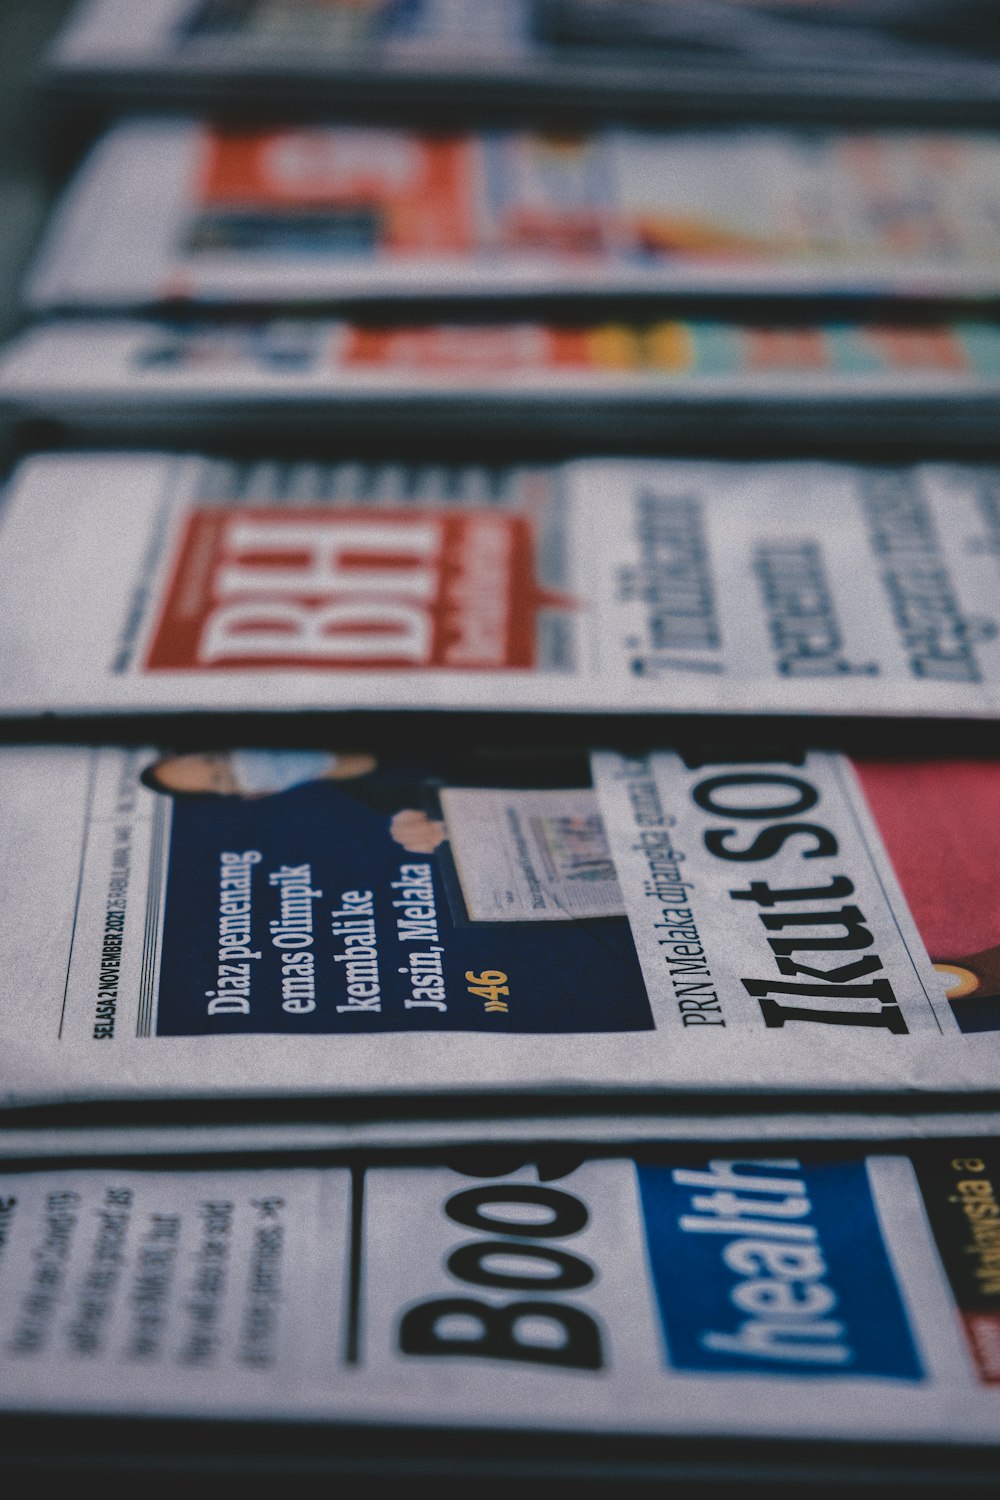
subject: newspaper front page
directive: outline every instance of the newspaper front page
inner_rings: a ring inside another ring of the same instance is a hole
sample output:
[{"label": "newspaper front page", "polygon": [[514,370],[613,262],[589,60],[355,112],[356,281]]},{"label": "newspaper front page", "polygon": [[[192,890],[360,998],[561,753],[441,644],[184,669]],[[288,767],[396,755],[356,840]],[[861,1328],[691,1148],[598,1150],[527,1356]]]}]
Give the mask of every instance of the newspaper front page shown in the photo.
[{"label": "newspaper front page", "polygon": [[8,1410],[348,1422],[577,1432],[995,1444],[998,1440],[1000,1303],[996,1265],[998,1150],[990,1141],[892,1154],[812,1156],[807,1148],[761,1159],[701,1148],[600,1161],[542,1147],[525,1161],[440,1167],[142,1172],[130,1169],[7,1173],[0,1183],[0,1404]]},{"label": "newspaper front page", "polygon": [[784,293],[993,297],[1000,287],[1000,258],[995,231],[1000,202],[1000,137],[990,133],[865,133],[752,129],[720,131],[611,129],[577,136],[525,131],[433,134],[373,126],[217,127],[181,120],[138,120],[115,126],[95,148],[57,214],[28,290],[35,308],[137,308],[157,302],[264,303],[433,295],[444,298],[687,292]]},{"label": "newspaper front page", "polygon": [[965,1097],[974,1109],[995,1086],[1000,1055],[1000,922],[998,901],[1000,770],[995,762],[854,762],[823,752],[788,761],[717,763],[664,750],[647,756],[456,748],[422,762],[403,745],[388,753],[341,745],[322,751],[11,748],[3,751],[1,962],[13,977],[0,1018],[2,1101],[8,1106],[88,1100],[435,1096],[533,1092],[656,1096],[725,1093],[737,1096],[863,1094],[918,1102],[922,1095]]},{"label": "newspaper front page", "polygon": [[675,461],[585,461],[549,468],[469,468],[247,463],[121,454],[35,458],[15,472],[0,531],[0,588],[8,605],[0,630],[0,713],[19,715],[211,710],[450,709],[597,712],[695,712],[997,717],[1000,635],[997,595],[1000,520],[997,469],[976,466],[856,467],[794,462],[746,464]]},{"label": "newspaper front page", "polygon": [[703,413],[714,426],[722,413],[746,434],[774,433],[775,425],[792,420],[818,442],[848,441],[953,435],[958,449],[974,429],[985,442],[995,438],[1000,376],[1000,331],[992,323],[743,325],[718,321],[603,322],[598,324],[458,323],[391,327],[291,318],[172,322],[66,319],[31,330],[0,355],[0,400],[19,417],[62,420],[74,428],[157,433],[161,440],[190,437],[193,422],[217,439],[219,427],[296,429],[310,424],[318,436],[367,419],[380,430],[409,416],[422,433],[432,420],[451,436],[464,424],[492,431],[504,424],[519,435],[572,428],[577,442],[618,442],[649,428],[662,444],[677,436],[691,440],[691,425]]}]

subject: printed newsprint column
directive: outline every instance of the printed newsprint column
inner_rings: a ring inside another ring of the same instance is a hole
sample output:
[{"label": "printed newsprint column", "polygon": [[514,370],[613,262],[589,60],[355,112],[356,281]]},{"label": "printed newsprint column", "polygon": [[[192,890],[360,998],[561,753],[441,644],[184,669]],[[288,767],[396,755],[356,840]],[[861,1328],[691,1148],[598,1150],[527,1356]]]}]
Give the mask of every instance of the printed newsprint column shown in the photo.
[{"label": "printed newsprint column", "polygon": [[0,885],[0,962],[12,977],[0,1018],[3,1101],[320,1094],[552,1090],[631,1092],[724,1091],[729,1095],[949,1091],[954,1101],[995,1087],[1000,1058],[1000,949],[996,873],[1000,866],[1000,762],[853,763],[829,752],[764,763],[703,763],[676,755],[458,749],[423,761],[409,752],[337,746],[310,751],[9,748],[0,753],[5,791],[0,836],[11,851]]},{"label": "printed newsprint column", "polygon": [[998,1443],[1000,1409],[995,1231],[1000,1154],[991,1140],[972,1148],[926,1147],[915,1156],[842,1154],[812,1160],[807,1149],[749,1161],[693,1146],[642,1158],[591,1160],[539,1146],[529,1161],[498,1176],[496,1158],[446,1167],[141,1172],[113,1169],[10,1174],[0,1180],[0,1405],[10,1410],[139,1413],[422,1424],[538,1427],[557,1430]]},{"label": "printed newsprint column", "polygon": [[12,714],[378,708],[637,712],[663,711],[997,717],[1000,712],[1000,470],[983,466],[868,468],[816,463],[732,464],[676,461],[586,461],[549,468],[405,468],[379,465],[249,464],[152,456],[94,455],[31,459],[14,476],[0,532],[0,589],[9,604],[0,627],[0,711]]}]

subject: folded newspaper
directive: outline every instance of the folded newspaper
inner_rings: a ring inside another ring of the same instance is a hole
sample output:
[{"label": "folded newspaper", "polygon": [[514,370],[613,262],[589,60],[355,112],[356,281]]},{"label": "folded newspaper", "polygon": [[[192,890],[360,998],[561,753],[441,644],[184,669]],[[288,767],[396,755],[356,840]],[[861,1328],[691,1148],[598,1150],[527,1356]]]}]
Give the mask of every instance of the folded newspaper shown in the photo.
[{"label": "folded newspaper", "polygon": [[465,468],[259,463],[148,455],[98,454],[32,458],[13,477],[0,531],[1,654],[0,713],[11,716],[288,710],[519,710],[535,712],[953,716],[993,719],[1000,715],[1000,638],[997,584],[1000,525],[999,471],[985,466],[855,467],[827,464],[585,460],[551,468]]},{"label": "folded newspaper", "polygon": [[752,1151],[784,1149],[790,1140],[824,1147],[857,1143],[901,1146],[924,1141],[965,1141],[974,1136],[1000,1136],[1000,1110],[971,1107],[968,1097],[951,1100],[952,1109],[934,1099],[912,1095],[903,1100],[857,1095],[832,1099],[766,1100],[722,1095],[672,1108],[663,1098],[621,1102],[627,1113],[597,1108],[593,1095],[582,1105],[555,1091],[545,1100],[537,1094],[516,1109],[509,1093],[491,1097],[395,1096],[381,1107],[367,1100],[354,1109],[347,1100],[248,1099],[112,1102],[106,1106],[34,1107],[0,1114],[0,1160],[9,1163],[70,1162],[153,1158],[181,1165],[196,1160],[281,1154],[306,1162],[338,1152],[365,1152],[395,1161],[418,1150],[453,1157],[467,1152],[533,1150],[541,1140],[554,1149],[629,1152],[665,1143],[742,1145]]},{"label": "folded newspaper", "polygon": [[223,432],[311,436],[341,443],[366,427],[382,441],[390,431],[453,439],[460,434],[573,441],[577,452],[640,443],[665,446],[709,440],[717,449],[722,421],[730,443],[809,443],[825,448],[896,442],[945,445],[954,453],[1000,444],[996,416],[1000,385],[1000,329],[994,323],[757,325],[702,321],[552,325],[513,323],[381,326],[286,318],[187,322],[66,320],[31,330],[0,355],[0,400],[17,418],[57,422],[72,432],[160,441],[217,441]]},{"label": "folded newspaper", "polygon": [[422,758],[398,742],[392,751],[333,745],[328,751],[9,747],[0,752],[3,786],[0,966],[10,977],[0,1018],[0,1103],[12,1107],[88,1100],[306,1098],[386,1099],[559,1092],[570,1111],[589,1095],[642,1100],[726,1094],[729,1109],[768,1095],[772,1113],[839,1095],[857,1109],[859,1099],[981,1109],[1000,1068],[1000,767],[996,761],[855,761],[827,752],[752,763],[658,751],[647,755],[455,747]]},{"label": "folded newspaper", "polygon": [[117,1445],[129,1415],[360,1425],[375,1439],[388,1428],[521,1430],[578,1435],[827,1440],[895,1444],[945,1443],[953,1456],[1000,1441],[1000,1278],[996,1267],[1000,1152],[995,1139],[898,1153],[810,1152],[808,1146],[761,1158],[693,1147],[598,1159],[539,1146],[526,1160],[466,1159],[455,1165],[289,1167],[143,1171],[128,1166],[12,1173],[0,1179],[0,1406],[8,1413],[115,1414]]},{"label": "folded newspaper", "polygon": [[35,308],[131,308],[157,303],[286,303],[425,296],[498,300],[527,296],[691,293],[854,294],[988,298],[1000,293],[1000,136],[994,133],[796,131],[748,128],[723,131],[613,129],[576,135],[528,130],[440,133],[371,126],[212,127],[183,119],[138,119],[113,128],[93,150],[57,214],[28,292]]},{"label": "folded newspaper", "polygon": [[63,95],[94,96],[147,108],[151,98],[213,105],[264,101],[294,109],[329,105],[332,89],[340,107],[526,108],[731,118],[735,110],[747,115],[840,116],[989,119],[1000,97],[1000,34],[991,0],[656,0],[368,0],[145,0],[91,0],[80,6],[48,59],[48,79]]}]

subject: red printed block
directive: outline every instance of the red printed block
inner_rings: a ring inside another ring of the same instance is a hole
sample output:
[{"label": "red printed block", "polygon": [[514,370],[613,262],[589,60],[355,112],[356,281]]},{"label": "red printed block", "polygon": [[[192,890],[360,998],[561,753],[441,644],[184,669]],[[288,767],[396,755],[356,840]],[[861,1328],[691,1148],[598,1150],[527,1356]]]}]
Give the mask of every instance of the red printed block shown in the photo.
[{"label": "red printed block", "polygon": [[450,510],[205,508],[193,511],[187,521],[145,664],[147,670],[372,669],[520,669],[536,666],[536,613],[542,607],[566,607],[565,598],[545,594],[536,582],[533,526],[526,516]]},{"label": "red printed block", "polygon": [[390,251],[467,253],[475,239],[474,143],[466,136],[419,136],[402,132],[350,129],[302,129],[292,130],[219,130],[208,133],[197,198],[203,207],[272,213],[343,208],[370,209],[378,215],[380,247]]},{"label": "red printed block", "polygon": [[988,1385],[1000,1384],[1000,1313],[964,1312],[961,1317],[981,1383]]}]

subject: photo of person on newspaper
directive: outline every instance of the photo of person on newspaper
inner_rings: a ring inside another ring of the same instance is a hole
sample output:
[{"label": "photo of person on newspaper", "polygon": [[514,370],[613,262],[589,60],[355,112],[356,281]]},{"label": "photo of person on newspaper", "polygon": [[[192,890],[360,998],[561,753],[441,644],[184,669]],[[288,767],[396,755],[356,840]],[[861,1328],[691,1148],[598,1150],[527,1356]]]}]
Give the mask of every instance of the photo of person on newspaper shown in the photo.
[{"label": "photo of person on newspaper", "polygon": [[[323,780],[349,784],[344,790],[373,810],[388,814],[391,837],[410,853],[432,853],[448,836],[443,818],[431,816],[418,805],[436,781],[422,783],[410,769],[381,765],[369,751],[272,750],[258,749],[203,751],[161,757],[142,775],[145,785],[172,796],[234,796],[247,799],[277,795],[296,786]],[[475,779],[475,787],[518,790],[526,769],[534,772],[530,790],[551,791],[556,797],[564,787],[568,800],[590,785],[585,757],[550,756],[542,763],[508,756],[502,759],[484,753],[447,768],[449,781]],[[590,878],[611,864],[604,845],[603,858],[599,853],[588,861],[581,849],[575,862]],[[567,811],[566,840],[580,844],[584,829]],[[416,805],[398,806],[405,799]]]},{"label": "photo of person on newspaper", "polygon": [[[144,784],[173,796],[231,796],[251,798],[277,795],[295,786],[322,780],[351,783],[350,792],[373,810],[391,812],[390,831],[394,839],[409,852],[430,853],[446,838],[444,823],[416,807],[393,809],[401,794],[394,782],[388,784],[373,775],[378,764],[374,756],[367,751],[280,750],[250,749],[219,752],[194,752],[163,757],[144,772]],[[415,786],[411,801],[421,794]]]},{"label": "photo of person on newspaper", "polygon": [[[142,783],[172,802],[159,1031],[347,1029],[483,1028],[483,1012],[454,1007],[452,968],[465,991],[487,1001],[486,1023],[492,1030],[627,1030],[651,1025],[648,1002],[586,756],[558,751],[535,755],[497,750],[434,757],[434,763],[362,750],[224,749],[161,755],[141,772]],[[192,1000],[189,972],[194,934],[199,934],[209,977],[225,920],[239,920],[246,986],[230,989],[232,1004],[213,991],[208,1008]],[[267,951],[287,926],[286,891],[308,926],[287,936],[293,953],[306,936],[311,960],[291,973],[289,956]],[[251,1001],[249,985],[280,960],[284,971],[255,989],[286,1001],[262,1023],[265,1004]],[[235,910],[227,896],[237,875],[241,884]],[[367,937],[363,956],[351,943],[358,935]],[[382,963],[387,950],[408,963]]]}]

